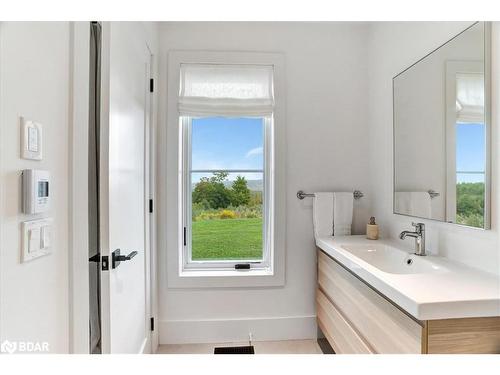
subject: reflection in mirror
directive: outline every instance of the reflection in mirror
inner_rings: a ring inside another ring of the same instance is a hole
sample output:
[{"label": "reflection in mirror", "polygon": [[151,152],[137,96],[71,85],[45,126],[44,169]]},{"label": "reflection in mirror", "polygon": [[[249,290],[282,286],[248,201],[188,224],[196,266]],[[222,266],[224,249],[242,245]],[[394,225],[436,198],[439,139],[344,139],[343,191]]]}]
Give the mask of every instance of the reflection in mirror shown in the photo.
[{"label": "reflection in mirror", "polygon": [[489,136],[486,87],[488,78],[485,74],[485,23],[476,23],[398,75],[393,79],[394,109],[394,213],[443,221],[487,229],[489,214],[488,198]]}]

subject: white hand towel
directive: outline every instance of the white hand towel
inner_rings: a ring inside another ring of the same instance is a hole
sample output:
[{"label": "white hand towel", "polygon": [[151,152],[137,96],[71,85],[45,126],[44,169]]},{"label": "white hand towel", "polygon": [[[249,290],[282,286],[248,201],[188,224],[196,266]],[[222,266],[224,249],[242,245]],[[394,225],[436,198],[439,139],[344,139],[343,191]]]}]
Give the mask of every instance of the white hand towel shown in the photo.
[{"label": "white hand towel", "polygon": [[313,201],[313,218],[314,234],[315,238],[324,237],[331,237],[333,234],[333,193],[329,192],[316,192]]},{"label": "white hand towel", "polygon": [[430,218],[432,214],[431,209],[431,198],[429,192],[412,192],[411,195],[412,209],[411,214],[418,217]]},{"label": "white hand towel", "polygon": [[334,230],[333,232],[334,236],[340,236],[351,235],[351,231],[353,216],[353,192],[333,192],[334,199],[333,208],[333,226]]},{"label": "white hand towel", "polygon": [[401,214],[411,214],[412,210],[412,199],[411,192],[395,192],[395,212]]},{"label": "white hand towel", "polygon": [[395,209],[396,213],[404,214],[409,215],[420,217],[428,218],[432,217],[432,201],[430,196],[428,192],[424,191],[420,192],[395,192]]}]

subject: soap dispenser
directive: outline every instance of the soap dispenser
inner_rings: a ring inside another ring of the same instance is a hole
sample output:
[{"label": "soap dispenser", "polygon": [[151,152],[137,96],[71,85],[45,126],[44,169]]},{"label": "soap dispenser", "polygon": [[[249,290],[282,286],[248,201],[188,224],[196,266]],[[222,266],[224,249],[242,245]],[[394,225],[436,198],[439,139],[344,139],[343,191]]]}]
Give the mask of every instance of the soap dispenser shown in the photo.
[{"label": "soap dispenser", "polygon": [[378,225],[375,221],[375,217],[371,217],[370,220],[370,221],[367,225],[366,234],[366,238],[369,239],[373,240],[377,240],[379,236],[379,232]]}]

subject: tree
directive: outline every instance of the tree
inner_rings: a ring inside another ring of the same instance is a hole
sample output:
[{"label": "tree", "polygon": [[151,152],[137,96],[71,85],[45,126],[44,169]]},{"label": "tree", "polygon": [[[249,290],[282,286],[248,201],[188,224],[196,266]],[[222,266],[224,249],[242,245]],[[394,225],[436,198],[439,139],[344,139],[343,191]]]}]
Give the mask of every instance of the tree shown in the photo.
[{"label": "tree", "polygon": [[205,177],[201,178],[199,182],[196,184],[192,194],[193,203],[197,203],[210,206],[210,208],[214,209],[227,208],[231,202],[230,195],[230,191],[225,187],[224,182],[229,174],[225,172],[215,172],[211,178]]},{"label": "tree", "polygon": [[485,188],[484,183],[457,183],[457,223],[479,227],[484,227],[484,194]]},{"label": "tree", "polygon": [[262,197],[262,191],[250,191],[251,195],[250,199],[249,206],[261,206],[263,202]]},{"label": "tree", "polygon": [[231,202],[232,206],[237,207],[246,205],[250,202],[251,194],[249,189],[247,185],[247,182],[245,178],[241,176],[237,176],[236,180],[232,184],[231,198]]}]

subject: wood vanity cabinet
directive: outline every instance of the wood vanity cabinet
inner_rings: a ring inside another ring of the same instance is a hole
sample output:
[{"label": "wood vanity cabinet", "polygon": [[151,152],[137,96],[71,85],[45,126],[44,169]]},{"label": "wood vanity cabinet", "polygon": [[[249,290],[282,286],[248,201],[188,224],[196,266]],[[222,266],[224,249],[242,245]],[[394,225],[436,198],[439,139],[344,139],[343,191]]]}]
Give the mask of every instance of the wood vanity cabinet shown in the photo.
[{"label": "wood vanity cabinet", "polygon": [[451,319],[420,321],[414,318],[383,296],[336,261],[320,250],[318,254],[318,286],[316,300],[318,325],[336,353],[342,354],[397,353],[407,354],[428,353],[500,353],[500,317]]}]

